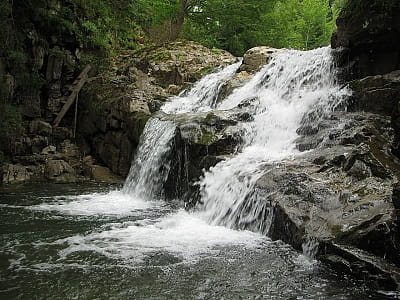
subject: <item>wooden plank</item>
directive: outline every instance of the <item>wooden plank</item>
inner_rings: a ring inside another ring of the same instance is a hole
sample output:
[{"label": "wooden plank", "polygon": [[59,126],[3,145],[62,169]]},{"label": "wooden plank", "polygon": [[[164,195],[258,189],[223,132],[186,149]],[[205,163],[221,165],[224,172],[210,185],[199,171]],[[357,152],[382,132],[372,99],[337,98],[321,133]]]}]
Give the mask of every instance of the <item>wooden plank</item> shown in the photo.
[{"label": "wooden plank", "polygon": [[58,127],[58,126],[65,115],[76,99],[79,92],[82,88],[86,82],[88,78],[88,72],[90,71],[91,67],[90,65],[86,65],[85,67],[73,83],[72,86],[72,91],[70,95],[68,96],[66,101],[60,112],[58,114],[53,123],[53,127]]}]

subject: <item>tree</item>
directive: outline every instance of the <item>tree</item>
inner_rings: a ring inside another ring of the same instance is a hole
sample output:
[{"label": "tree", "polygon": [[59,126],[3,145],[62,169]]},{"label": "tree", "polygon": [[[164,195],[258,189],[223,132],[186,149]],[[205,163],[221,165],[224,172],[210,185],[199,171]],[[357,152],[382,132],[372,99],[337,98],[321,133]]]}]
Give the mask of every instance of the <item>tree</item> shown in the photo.
[{"label": "tree", "polygon": [[241,55],[247,49],[258,44],[262,15],[269,11],[273,6],[274,0],[268,1],[246,0],[247,1],[235,0],[212,0],[210,1],[204,1],[195,6],[189,11],[187,21],[185,24],[184,33],[185,37],[199,41],[206,45],[223,48],[237,55]]}]

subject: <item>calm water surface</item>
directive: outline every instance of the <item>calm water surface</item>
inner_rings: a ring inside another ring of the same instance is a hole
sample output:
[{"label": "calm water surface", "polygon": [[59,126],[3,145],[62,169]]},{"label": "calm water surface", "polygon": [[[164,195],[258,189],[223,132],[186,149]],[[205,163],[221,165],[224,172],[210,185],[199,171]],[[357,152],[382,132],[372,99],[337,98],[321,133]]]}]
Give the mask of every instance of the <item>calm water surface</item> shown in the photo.
[{"label": "calm water surface", "polygon": [[208,225],[197,212],[185,212],[178,203],[168,203],[161,201],[144,201],[119,192],[115,186],[87,185],[29,185],[0,187],[0,299],[333,299],[384,299],[383,295],[368,289],[368,285],[337,274],[323,265],[308,259],[283,243],[273,242],[255,233],[235,231],[221,227]]}]

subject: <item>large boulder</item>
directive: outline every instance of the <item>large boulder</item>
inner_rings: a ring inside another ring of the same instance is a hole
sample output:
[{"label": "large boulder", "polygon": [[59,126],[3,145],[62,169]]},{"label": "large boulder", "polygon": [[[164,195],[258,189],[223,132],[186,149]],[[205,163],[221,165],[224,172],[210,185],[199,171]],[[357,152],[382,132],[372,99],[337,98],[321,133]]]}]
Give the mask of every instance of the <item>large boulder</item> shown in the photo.
[{"label": "large boulder", "polygon": [[46,163],[44,171],[45,178],[46,178],[57,183],[74,183],[78,181],[76,174],[74,170],[66,161],[62,160],[48,160]]},{"label": "large boulder", "polygon": [[137,68],[149,76],[154,78],[157,83],[166,89],[170,85],[184,86],[185,82],[194,82],[217,67],[223,65],[227,65],[236,61],[236,58],[226,51],[217,49],[209,49],[201,45],[194,42],[182,40],[167,44],[163,46],[145,50],[137,56],[136,61]]},{"label": "large boulder", "polygon": [[16,183],[23,183],[27,182],[31,179],[32,173],[30,172],[29,171],[27,167],[20,164],[5,164],[2,169],[3,174],[2,175],[3,182],[11,184]]},{"label": "large boulder", "polygon": [[243,109],[236,109],[228,111],[219,111],[199,113],[188,113],[177,115],[168,115],[161,113],[154,117],[164,121],[170,121],[174,123],[176,128],[169,157],[169,161],[171,161],[170,170],[164,185],[165,196],[169,198],[183,198],[188,206],[194,205],[198,199],[198,186],[196,183],[202,175],[205,170],[208,170],[222,160],[239,151],[244,129],[239,123],[249,121],[251,118],[249,113]]},{"label": "large boulder", "polygon": [[250,49],[246,51],[243,57],[243,62],[241,66],[240,67],[240,71],[244,71],[250,73],[255,73],[261,69],[261,67],[268,63],[272,57],[272,56],[277,50],[277,49],[266,46],[258,46],[260,47],[255,47]]}]

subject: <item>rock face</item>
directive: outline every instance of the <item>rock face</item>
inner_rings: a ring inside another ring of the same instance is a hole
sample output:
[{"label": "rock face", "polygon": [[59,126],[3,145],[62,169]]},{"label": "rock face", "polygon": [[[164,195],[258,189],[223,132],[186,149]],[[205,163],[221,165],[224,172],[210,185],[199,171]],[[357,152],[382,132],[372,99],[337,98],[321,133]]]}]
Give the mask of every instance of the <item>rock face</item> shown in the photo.
[{"label": "rock face", "polygon": [[[298,130],[302,134],[297,141],[298,147],[306,150],[314,148],[319,150],[304,153],[301,157],[285,163],[283,169],[273,166],[267,167],[268,173],[259,179],[256,185],[256,195],[266,203],[263,210],[268,210],[267,219],[260,218],[263,229],[272,239],[280,239],[288,243],[310,255],[315,255],[333,265],[352,273],[359,278],[381,282],[381,288],[397,289],[399,269],[387,263],[387,261],[400,267],[399,244],[399,235],[392,198],[392,190],[400,175],[400,165],[390,151],[390,137],[392,133],[389,117],[365,112],[343,113],[337,112],[328,119],[322,120],[315,131],[308,131],[305,127]],[[386,262],[381,262],[377,257],[385,258]],[[249,224],[245,226],[251,227],[255,224]]]},{"label": "rock face", "polygon": [[355,1],[349,4],[347,8],[343,10],[337,20],[337,31],[332,37],[332,48],[344,47],[339,56],[339,64],[347,70],[347,78],[362,78],[366,76],[373,75],[384,74],[400,68],[400,26],[400,21],[398,17],[400,14],[400,3],[397,1],[385,0],[373,0],[369,1]]},{"label": "rock face", "polygon": [[140,136],[147,121],[154,112],[158,111],[160,107],[168,97],[178,93],[203,76],[212,71],[217,67],[235,62],[236,58],[224,51],[218,50],[211,50],[193,42],[185,41],[179,41],[159,47],[150,48],[127,55],[123,55],[117,58],[114,67],[107,72],[101,74],[84,89],[83,94],[82,109],[79,120],[85,120],[78,125],[78,132],[81,136],[80,143],[86,154],[90,154],[98,159],[115,173],[124,176],[128,174],[135,149],[138,145]]}]

